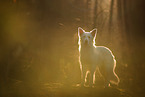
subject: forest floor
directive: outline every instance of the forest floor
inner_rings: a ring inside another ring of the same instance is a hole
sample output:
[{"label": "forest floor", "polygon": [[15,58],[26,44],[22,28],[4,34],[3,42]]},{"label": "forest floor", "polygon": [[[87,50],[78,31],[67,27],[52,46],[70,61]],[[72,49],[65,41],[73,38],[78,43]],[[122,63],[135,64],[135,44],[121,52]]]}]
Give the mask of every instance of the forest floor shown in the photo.
[{"label": "forest floor", "polygon": [[48,83],[36,85],[36,84],[31,85],[23,83],[24,82],[18,82],[8,87],[3,89],[1,92],[2,92],[1,97],[133,97],[133,96],[124,90],[122,89],[111,87],[106,88],[100,87],[96,87],[92,88],[88,87],[79,87],[67,85],[65,85],[58,83]]}]

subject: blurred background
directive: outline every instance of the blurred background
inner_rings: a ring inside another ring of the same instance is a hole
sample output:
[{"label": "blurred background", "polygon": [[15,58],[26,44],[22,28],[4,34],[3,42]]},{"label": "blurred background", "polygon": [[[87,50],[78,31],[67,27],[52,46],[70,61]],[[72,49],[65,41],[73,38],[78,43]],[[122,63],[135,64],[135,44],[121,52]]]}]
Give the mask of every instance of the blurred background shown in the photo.
[{"label": "blurred background", "polygon": [[[145,43],[144,39],[145,31],[144,29],[145,25],[145,15],[144,10],[145,0],[1,0],[0,3],[0,87],[1,95],[12,97],[6,94],[11,93],[11,90],[15,90],[14,95],[19,94],[17,93],[24,95],[26,90],[29,91],[28,87],[24,87],[25,86],[40,88],[40,85],[50,85],[49,82],[52,85],[56,84],[67,86],[76,84],[80,82],[80,71],[78,59],[78,43],[77,28],[80,27],[87,31],[97,28],[98,32],[96,41],[96,45],[100,45],[105,46],[111,49],[116,58],[117,62],[116,72],[120,78],[121,81],[118,87],[136,96],[143,96],[145,87],[144,68],[145,70]],[[15,86],[19,87],[23,82],[23,89],[18,91],[14,89]]]}]

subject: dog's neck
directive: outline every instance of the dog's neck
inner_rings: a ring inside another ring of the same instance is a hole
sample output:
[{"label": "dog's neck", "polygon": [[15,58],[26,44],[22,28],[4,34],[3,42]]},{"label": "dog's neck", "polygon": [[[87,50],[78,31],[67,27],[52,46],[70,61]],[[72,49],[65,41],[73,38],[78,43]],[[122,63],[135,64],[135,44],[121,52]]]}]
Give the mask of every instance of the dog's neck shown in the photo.
[{"label": "dog's neck", "polygon": [[84,52],[88,51],[92,51],[94,48],[93,44],[87,45],[81,44],[81,48],[80,51],[84,51]]}]

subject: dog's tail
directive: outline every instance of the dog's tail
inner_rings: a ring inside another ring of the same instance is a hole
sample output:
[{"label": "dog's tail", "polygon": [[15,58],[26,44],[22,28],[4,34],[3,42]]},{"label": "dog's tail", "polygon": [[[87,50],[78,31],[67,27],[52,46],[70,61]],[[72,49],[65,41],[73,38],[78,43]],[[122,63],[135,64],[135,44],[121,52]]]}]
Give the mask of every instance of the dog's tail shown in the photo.
[{"label": "dog's tail", "polygon": [[119,77],[118,76],[115,72],[116,65],[116,61],[114,57],[114,64],[113,71],[115,78],[116,76],[117,81],[111,80],[110,79],[110,83],[118,86],[118,85],[120,81]]}]

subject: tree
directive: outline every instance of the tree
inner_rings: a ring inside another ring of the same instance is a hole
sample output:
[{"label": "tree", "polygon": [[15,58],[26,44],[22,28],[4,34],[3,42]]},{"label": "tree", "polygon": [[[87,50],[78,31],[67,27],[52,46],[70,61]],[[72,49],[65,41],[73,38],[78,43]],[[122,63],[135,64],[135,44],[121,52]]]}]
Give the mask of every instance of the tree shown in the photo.
[{"label": "tree", "polygon": [[110,10],[109,23],[109,29],[110,35],[111,37],[112,24],[113,11],[114,1],[115,0],[111,0]]},{"label": "tree", "polygon": [[97,24],[97,10],[98,2],[99,1],[95,0],[94,13],[94,21],[93,19],[94,23],[93,28],[96,28]]}]

